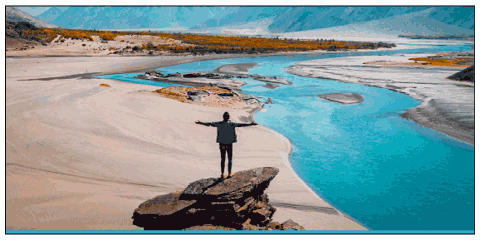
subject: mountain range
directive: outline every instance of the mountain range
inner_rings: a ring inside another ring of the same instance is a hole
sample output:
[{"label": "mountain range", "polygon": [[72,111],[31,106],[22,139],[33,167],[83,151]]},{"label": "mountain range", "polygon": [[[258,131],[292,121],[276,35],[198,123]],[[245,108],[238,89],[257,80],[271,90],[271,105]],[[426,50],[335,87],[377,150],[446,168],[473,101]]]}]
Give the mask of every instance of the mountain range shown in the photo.
[{"label": "mountain range", "polygon": [[345,27],[349,28],[370,26],[369,30],[389,31],[396,34],[474,34],[474,7],[435,7],[431,6],[421,7],[262,7],[251,6],[247,7],[52,7],[40,14],[36,18],[64,28],[85,29],[116,29],[121,30],[132,29],[148,29],[155,30],[164,29],[200,32],[223,33],[228,32],[224,29],[238,29],[244,28],[256,30],[251,32],[264,34],[275,34]]},{"label": "mountain range", "polygon": [[36,26],[36,27],[47,28],[54,28],[58,27],[53,24],[46,22],[34,17],[29,14],[22,11],[14,7],[6,7],[5,10],[6,16],[5,20],[7,21],[5,22],[27,22],[32,24]]},{"label": "mountain range", "polygon": [[30,15],[35,17],[51,8],[49,7],[16,7],[17,9]]}]

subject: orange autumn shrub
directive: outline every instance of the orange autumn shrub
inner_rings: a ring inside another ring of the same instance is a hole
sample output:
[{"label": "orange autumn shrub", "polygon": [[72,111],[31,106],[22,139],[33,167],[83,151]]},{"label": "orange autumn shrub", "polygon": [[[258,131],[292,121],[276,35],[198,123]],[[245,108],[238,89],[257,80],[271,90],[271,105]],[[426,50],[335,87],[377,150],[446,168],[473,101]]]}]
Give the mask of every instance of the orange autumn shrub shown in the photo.
[{"label": "orange autumn shrub", "polygon": [[[375,49],[381,47],[385,47],[389,48],[395,46],[394,44],[380,43],[374,43],[338,41],[325,39],[310,40],[271,38],[243,36],[218,36],[184,33],[177,33],[149,32],[144,31],[140,32],[130,32],[108,31],[68,29],[50,29],[44,28],[36,31],[26,30],[23,32],[27,35],[34,35],[50,41],[59,34],[67,38],[93,40],[92,36],[97,35],[102,39],[112,41],[118,36],[125,35],[147,35],[159,37],[167,40],[169,44],[155,46],[151,43],[147,44],[142,44],[141,49],[170,51],[176,53],[192,53],[196,54],[215,53],[265,53],[276,52],[299,51],[324,50],[334,51],[341,50],[366,49]],[[174,40],[180,41],[182,44],[175,44]]]}]

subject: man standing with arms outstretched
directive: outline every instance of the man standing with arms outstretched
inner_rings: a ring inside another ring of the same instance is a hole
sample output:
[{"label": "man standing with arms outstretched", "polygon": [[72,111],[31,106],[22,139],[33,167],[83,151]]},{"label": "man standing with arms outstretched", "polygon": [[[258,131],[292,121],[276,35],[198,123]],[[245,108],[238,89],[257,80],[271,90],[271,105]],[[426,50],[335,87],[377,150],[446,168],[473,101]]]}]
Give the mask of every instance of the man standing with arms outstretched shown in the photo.
[{"label": "man standing with arms outstretched", "polygon": [[217,122],[204,122],[196,121],[195,123],[207,126],[217,127],[217,138],[216,142],[219,143],[220,152],[221,156],[221,178],[224,178],[225,159],[225,155],[227,152],[229,162],[228,166],[228,170],[229,174],[228,177],[232,177],[232,165],[233,151],[232,144],[237,141],[237,135],[236,137],[235,127],[241,127],[259,125],[253,121],[253,122],[249,124],[237,123],[229,121],[230,116],[228,112],[223,113],[223,121]]}]

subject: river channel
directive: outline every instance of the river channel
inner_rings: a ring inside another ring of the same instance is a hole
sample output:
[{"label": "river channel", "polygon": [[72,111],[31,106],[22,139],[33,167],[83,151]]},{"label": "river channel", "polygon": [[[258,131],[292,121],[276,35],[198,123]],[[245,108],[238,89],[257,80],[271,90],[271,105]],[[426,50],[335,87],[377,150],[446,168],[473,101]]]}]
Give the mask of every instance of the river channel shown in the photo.
[{"label": "river channel", "polygon": [[[227,59],[189,63],[156,69],[165,73],[209,72],[225,64],[253,62],[259,64],[248,73],[272,76],[281,76],[294,83],[274,89],[264,88],[265,83],[248,79],[240,79],[249,83],[242,88],[243,92],[263,97],[264,102],[269,97],[273,99],[274,104],[266,104],[264,109],[256,113],[255,121],[284,135],[291,141],[293,148],[289,161],[295,172],[314,192],[338,209],[368,228],[374,230],[474,230],[474,147],[433,130],[422,127],[411,121],[401,118],[399,114],[422,103],[404,94],[385,89],[315,78],[299,77],[286,72],[285,68],[297,62],[322,58],[354,56],[390,55],[400,53],[421,53],[449,51],[461,51],[470,49],[469,45],[453,45],[433,45],[428,48],[421,48],[390,51],[339,53],[310,55],[257,57],[237,59]],[[315,95],[339,92],[356,92],[365,98],[360,104],[344,105],[320,99]],[[132,78],[141,73],[130,73],[100,76],[104,78],[160,86],[176,86],[172,84],[154,82]]]}]

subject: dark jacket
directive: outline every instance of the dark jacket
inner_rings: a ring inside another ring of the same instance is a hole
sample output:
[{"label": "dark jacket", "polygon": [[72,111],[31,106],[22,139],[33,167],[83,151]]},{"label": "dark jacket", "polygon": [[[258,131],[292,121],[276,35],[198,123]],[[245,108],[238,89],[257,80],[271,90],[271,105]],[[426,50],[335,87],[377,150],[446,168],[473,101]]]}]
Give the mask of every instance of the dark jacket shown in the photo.
[{"label": "dark jacket", "polygon": [[216,141],[217,143],[226,144],[237,142],[237,138],[235,130],[235,127],[242,127],[254,125],[252,123],[248,124],[231,122],[232,121],[223,122],[225,121],[221,121],[219,122],[200,122],[201,125],[216,127],[217,129],[217,137]]}]

